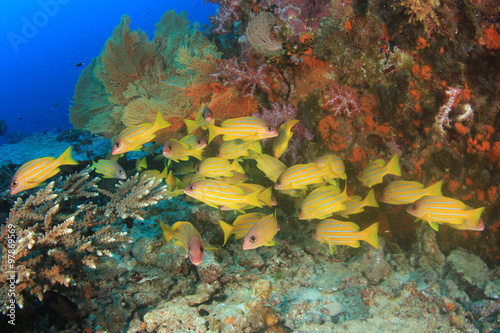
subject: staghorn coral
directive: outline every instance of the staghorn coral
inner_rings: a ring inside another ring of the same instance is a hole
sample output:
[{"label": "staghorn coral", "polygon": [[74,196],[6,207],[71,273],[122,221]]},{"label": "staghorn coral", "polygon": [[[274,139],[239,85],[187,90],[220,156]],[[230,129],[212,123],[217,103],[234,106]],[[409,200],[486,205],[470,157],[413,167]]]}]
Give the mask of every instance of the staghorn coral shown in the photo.
[{"label": "staghorn coral", "polygon": [[[166,198],[166,186],[159,186],[160,180],[144,181],[136,176],[118,184],[116,192],[110,192],[97,187],[98,178],[90,179],[88,167],[78,173],[67,177],[64,181],[51,182],[46,186],[27,198],[18,198],[11,210],[5,224],[0,229],[1,240],[0,245],[2,260],[0,272],[1,299],[7,301],[7,282],[15,284],[16,303],[23,308],[26,292],[33,294],[42,300],[46,291],[62,286],[79,288],[78,279],[82,274],[78,272],[82,264],[95,270],[98,257],[103,255],[112,256],[111,249],[112,245],[130,241],[125,232],[121,232],[121,226],[113,225],[118,219],[133,218],[142,219],[142,209]],[[99,196],[98,202],[103,202],[100,193],[110,198],[106,205],[86,201]],[[1,308],[5,312],[7,302]],[[76,206],[79,201],[87,203]]]}]

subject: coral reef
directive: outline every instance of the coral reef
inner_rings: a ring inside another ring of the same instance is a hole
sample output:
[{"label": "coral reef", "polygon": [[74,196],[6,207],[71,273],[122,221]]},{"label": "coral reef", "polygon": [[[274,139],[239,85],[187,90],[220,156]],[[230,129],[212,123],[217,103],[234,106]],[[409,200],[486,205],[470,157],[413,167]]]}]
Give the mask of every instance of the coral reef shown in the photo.
[{"label": "coral reef", "polygon": [[[184,12],[180,15],[168,10],[156,26],[155,37],[151,42],[142,31],[131,31],[129,27],[130,21],[129,16],[124,16],[98,57],[82,73],[76,86],[73,104],[70,110],[70,118],[75,127],[110,137],[120,132],[124,127],[153,121],[158,111],[162,112],[164,117],[174,126],[164,131],[179,130],[183,118],[193,115],[199,108],[203,98],[210,98],[210,91],[204,91],[201,95],[194,94],[190,87],[209,82],[209,74],[213,72],[216,60],[219,56],[212,44],[201,35],[197,25],[191,26]],[[162,141],[167,137],[160,133]]]},{"label": "coral reef", "polygon": [[[15,276],[16,303],[22,308],[26,291],[42,300],[46,291],[56,289],[62,286],[69,287],[81,286],[79,277],[73,276],[72,267],[84,265],[95,270],[99,256],[112,256],[112,246],[130,240],[118,225],[113,226],[117,220],[131,218],[142,219],[141,209],[151,205],[157,204],[159,200],[165,199],[166,188],[159,186],[159,180],[147,182],[139,179],[137,175],[128,180],[117,185],[117,192],[111,192],[97,187],[98,178],[91,179],[87,168],[77,173],[69,176],[62,180],[50,183],[40,190],[26,199],[18,198],[10,212],[5,224],[1,226],[2,266],[0,280],[2,293],[8,290],[5,286],[8,278]],[[102,205],[103,197],[99,194],[103,194],[110,199],[106,205]],[[7,299],[6,293],[2,295],[2,299]],[[1,311],[5,311],[5,304]]]},{"label": "coral reef", "polygon": [[[124,17],[101,52],[83,72],[76,86],[70,121],[77,127],[112,138],[124,127],[153,120],[158,110],[174,126],[158,134],[158,142],[184,134],[183,118],[191,118],[204,106],[210,107],[217,121],[247,115],[259,117],[276,127],[290,119],[300,119],[283,160],[287,166],[335,153],[344,163],[347,180],[339,183],[349,195],[366,196],[368,191],[356,179],[370,162],[399,155],[404,179],[428,185],[443,180],[442,193],[471,207],[486,207],[481,217],[484,230],[456,230],[443,223],[437,231],[415,222],[402,205],[379,204],[351,217],[362,230],[375,221],[379,223],[380,250],[363,243],[359,248],[320,246],[311,236],[316,223],[297,220],[301,197],[276,194],[276,207],[255,210],[276,215],[280,229],[274,246],[244,251],[238,239],[220,247],[225,238],[217,220],[234,221],[238,213],[201,205],[183,197],[169,198],[162,180],[145,181],[136,174],[113,188],[116,180],[91,180],[87,170],[51,183],[29,197],[15,200],[2,194],[6,224],[1,226],[3,266],[0,281],[5,287],[9,261],[9,224],[16,227],[16,286],[23,314],[35,317],[30,330],[158,332],[250,332],[415,331],[450,332],[492,332],[499,329],[500,269],[500,219],[500,115],[498,56],[500,48],[499,8],[495,1],[401,1],[209,0],[221,6],[202,35],[197,24],[191,25],[185,14],[165,13],[158,26],[151,42],[141,31],[130,31],[128,17]],[[206,255],[200,266],[192,266],[183,250],[164,240],[158,222],[171,225],[180,220],[189,221],[203,235]],[[73,133],[84,138],[75,148],[82,160],[105,155],[105,141],[77,132]],[[143,153],[128,154],[123,168],[132,175],[136,158],[146,156],[150,169],[163,170],[165,162]],[[59,302],[69,309],[61,323],[50,320],[43,307]],[[241,162],[250,180],[272,185],[249,158]],[[20,165],[33,150],[16,149],[1,161]],[[24,145],[59,146],[51,134],[25,140]],[[167,165],[179,179],[195,167],[188,163]],[[389,175],[372,187],[376,197],[397,176]],[[212,142],[205,152],[211,157],[216,149]],[[263,152],[269,155],[271,146],[263,142]],[[70,132],[59,139],[76,140]]]}]

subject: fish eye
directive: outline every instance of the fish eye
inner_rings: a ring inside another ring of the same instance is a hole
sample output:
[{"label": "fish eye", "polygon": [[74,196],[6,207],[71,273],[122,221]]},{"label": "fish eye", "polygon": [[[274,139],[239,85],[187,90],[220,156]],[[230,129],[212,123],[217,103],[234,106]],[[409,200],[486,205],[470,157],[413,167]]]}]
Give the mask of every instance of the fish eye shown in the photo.
[{"label": "fish eye", "polygon": [[202,143],[201,139],[198,139],[197,142],[197,144],[201,144]]},{"label": "fish eye", "polygon": [[118,148],[122,145],[118,142],[115,142],[113,146],[116,148]]},{"label": "fish eye", "polygon": [[123,174],[125,172],[123,170],[119,170],[119,174]]},{"label": "fish eye", "polygon": [[167,149],[170,150],[172,150],[172,146],[171,145],[167,145]]},{"label": "fish eye", "polygon": [[251,243],[255,243],[257,239],[256,236],[251,236],[250,235],[249,240]]},{"label": "fish eye", "polygon": [[15,180],[14,179],[11,183],[11,186],[17,186],[18,182]]},{"label": "fish eye", "polygon": [[194,190],[194,186],[192,185],[191,184],[188,188],[188,190],[193,191]]},{"label": "fish eye", "polygon": [[200,246],[200,252],[204,252],[205,248],[204,250],[204,246]]},{"label": "fish eye", "polygon": [[302,209],[301,206],[298,210],[298,213],[301,214],[302,213]]},{"label": "fish eye", "polygon": [[271,131],[274,129],[270,126],[267,126],[266,129],[267,131]]},{"label": "fish eye", "polygon": [[276,182],[276,184],[280,185],[281,184],[281,180],[279,179],[277,179]]}]

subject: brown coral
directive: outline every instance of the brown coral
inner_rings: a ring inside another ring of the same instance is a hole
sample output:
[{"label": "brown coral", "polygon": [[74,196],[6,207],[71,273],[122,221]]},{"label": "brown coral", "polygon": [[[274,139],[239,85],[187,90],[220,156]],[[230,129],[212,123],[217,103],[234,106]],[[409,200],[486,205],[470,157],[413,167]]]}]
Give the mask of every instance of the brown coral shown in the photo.
[{"label": "brown coral", "polygon": [[[182,119],[198,111],[201,104],[186,93],[191,86],[210,81],[210,75],[215,69],[215,61],[219,56],[214,47],[200,32],[196,23],[192,28],[185,12],[178,15],[173,11],[167,11],[156,27],[154,41],[149,41],[143,31],[131,31],[129,27],[130,20],[128,16],[124,16],[99,56],[81,75],[75,89],[74,101],[70,111],[70,119],[76,128],[83,129],[110,137],[119,133],[124,127],[153,121],[159,110],[171,124],[182,124]],[[175,131],[180,126],[171,126],[166,132]]]},{"label": "brown coral", "polygon": [[[141,219],[143,214],[141,209],[166,198],[166,186],[159,186],[160,180],[147,181],[141,180],[136,176],[118,185],[116,193],[97,188],[98,178],[90,179],[88,167],[82,171],[68,177],[64,181],[52,182],[26,199],[18,198],[10,212],[5,224],[0,229],[0,247],[2,258],[0,273],[1,298],[6,300],[8,290],[6,284],[10,276],[15,275],[16,302],[22,308],[24,303],[23,291],[28,291],[41,299],[46,291],[57,286],[77,286],[77,275],[72,270],[82,265],[95,269],[98,257],[103,255],[112,256],[110,250],[113,244],[130,241],[120,226],[112,226],[115,221],[129,217]],[[110,198],[105,206],[91,202],[76,206],[79,198],[86,200],[97,196],[101,193]],[[8,235],[15,235],[17,240],[13,243]],[[2,310],[6,309],[4,302]]]}]

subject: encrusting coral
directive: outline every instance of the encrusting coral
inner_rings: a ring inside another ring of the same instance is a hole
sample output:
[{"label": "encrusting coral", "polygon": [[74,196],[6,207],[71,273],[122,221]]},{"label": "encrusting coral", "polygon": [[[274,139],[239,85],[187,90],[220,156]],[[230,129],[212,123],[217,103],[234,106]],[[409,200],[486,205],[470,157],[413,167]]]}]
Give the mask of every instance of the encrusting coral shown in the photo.
[{"label": "encrusting coral", "polygon": [[[120,225],[114,225],[118,220],[128,218],[142,219],[141,209],[168,198],[166,194],[166,185],[160,186],[161,180],[141,180],[137,175],[116,185],[117,189],[114,193],[97,187],[98,178],[91,178],[87,167],[78,173],[68,176],[63,180],[53,181],[26,199],[18,198],[10,212],[5,224],[0,228],[2,261],[0,272],[1,298],[7,300],[7,282],[12,283],[11,277],[15,276],[16,302],[22,308],[27,291],[42,300],[45,292],[61,286],[78,288],[78,277],[82,277],[81,268],[82,264],[95,270],[98,256],[112,256],[111,245],[131,241]],[[17,234],[16,242],[10,242],[9,234]],[[106,197],[110,200],[106,204],[102,203]],[[1,309],[5,311],[7,303],[3,304]]]}]

